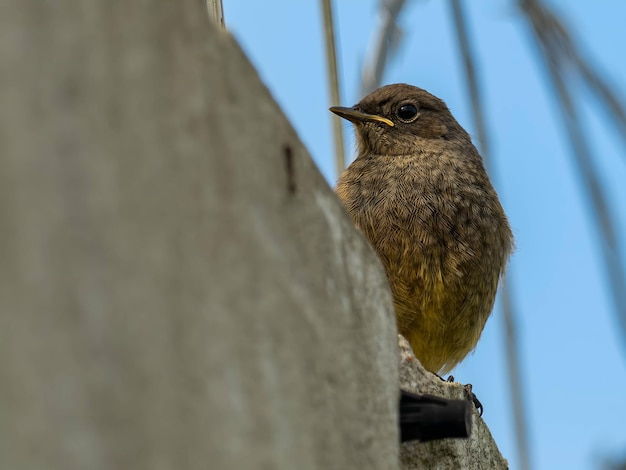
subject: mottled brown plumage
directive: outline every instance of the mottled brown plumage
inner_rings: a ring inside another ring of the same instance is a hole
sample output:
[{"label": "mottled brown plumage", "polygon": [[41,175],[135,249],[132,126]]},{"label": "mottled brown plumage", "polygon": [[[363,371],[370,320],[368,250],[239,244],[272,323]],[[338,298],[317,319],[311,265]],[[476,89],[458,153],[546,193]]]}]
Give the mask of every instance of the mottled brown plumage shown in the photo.
[{"label": "mottled brown plumage", "polygon": [[466,131],[458,124],[443,101],[419,88],[402,83],[377,89],[352,108],[330,108],[334,112],[354,123],[358,144],[358,156],[339,178],[336,191],[356,225],[375,248],[385,268],[393,294],[399,332],[409,341],[417,357],[428,370],[437,373],[447,373],[475,347],[493,306],[497,286],[512,248],[512,234],[505,214],[485,171],[482,160]]}]

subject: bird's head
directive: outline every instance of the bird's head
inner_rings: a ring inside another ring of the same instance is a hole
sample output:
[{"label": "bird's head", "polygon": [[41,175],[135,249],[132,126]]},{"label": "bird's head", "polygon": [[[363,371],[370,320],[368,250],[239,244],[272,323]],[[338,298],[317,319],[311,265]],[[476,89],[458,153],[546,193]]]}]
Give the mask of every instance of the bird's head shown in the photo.
[{"label": "bird's head", "polygon": [[350,108],[342,107],[330,107],[332,112],[352,122],[355,126],[359,151],[359,155],[367,154],[384,155],[401,155],[419,152],[426,145],[444,141],[471,142],[470,137],[454,118],[444,102],[421,88],[405,84],[395,84],[379,88],[366,96],[356,105]]}]

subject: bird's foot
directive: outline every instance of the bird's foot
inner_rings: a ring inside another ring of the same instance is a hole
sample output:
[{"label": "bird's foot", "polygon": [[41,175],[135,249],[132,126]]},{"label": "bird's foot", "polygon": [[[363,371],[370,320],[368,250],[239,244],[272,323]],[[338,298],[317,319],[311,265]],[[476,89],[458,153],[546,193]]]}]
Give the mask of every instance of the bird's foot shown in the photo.
[{"label": "bird's foot", "polygon": [[[471,384],[465,384],[463,386],[467,400],[472,402],[477,410],[481,417],[483,413],[483,405],[474,393],[473,388]],[[446,379],[438,375],[437,375],[441,380],[451,384],[455,381],[454,376],[451,375]]]},{"label": "bird's foot", "polygon": [[445,382],[452,383],[454,382],[454,376],[451,375],[446,378],[443,377],[435,373],[434,375],[436,375],[440,380]]},{"label": "bird's foot", "polygon": [[470,384],[466,384],[464,385],[463,385],[465,392],[467,400],[472,402],[477,410],[479,414],[479,416],[482,416],[483,412],[483,405],[474,393],[472,389],[472,385]]}]

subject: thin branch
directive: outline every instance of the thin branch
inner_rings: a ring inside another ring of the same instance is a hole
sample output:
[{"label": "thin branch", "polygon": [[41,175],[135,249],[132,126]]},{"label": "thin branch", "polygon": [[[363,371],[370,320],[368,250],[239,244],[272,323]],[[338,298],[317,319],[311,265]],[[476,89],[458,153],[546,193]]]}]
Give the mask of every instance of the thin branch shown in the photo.
[{"label": "thin branch", "polygon": [[[323,15],[327,65],[327,74],[330,93],[330,101],[332,106],[341,105],[339,86],[339,80],[336,53],[336,46],[334,30],[334,25],[331,0],[321,0]],[[345,168],[345,156],[343,130],[341,118],[332,114],[333,131],[335,154],[335,161],[336,175],[339,176]]]},{"label": "thin branch", "polygon": [[390,56],[397,47],[401,35],[396,20],[405,4],[405,0],[381,0],[380,4],[379,21],[380,25],[378,31],[373,43],[372,52],[368,54],[369,58],[363,68],[361,82],[361,96],[364,96],[373,90],[380,86],[384,69]]},{"label": "thin branch", "polygon": [[582,53],[564,24],[549,8],[538,0],[520,0],[519,3],[521,8],[532,23],[541,44],[553,50],[582,80],[608,117],[608,121],[614,125],[617,133],[624,146],[626,146],[626,108],[623,102],[611,88],[605,79],[589,65],[589,61],[585,59]]},{"label": "thin branch", "polygon": [[578,55],[574,59],[576,64],[578,65],[579,71],[589,89],[595,93],[596,98],[607,113],[609,122],[612,122],[616,128],[618,135],[622,140],[623,145],[626,146],[626,111],[623,105],[605,81],[584,61]]},{"label": "thin branch", "polygon": [[483,102],[474,65],[475,60],[471,51],[470,38],[467,31],[466,20],[461,4],[459,0],[451,0],[451,5],[457,38],[457,42],[461,53],[467,86],[467,91],[470,97],[472,105],[473,120],[476,128],[482,156],[489,171],[493,163],[491,159],[490,150],[485,117],[482,104]]},{"label": "thin branch", "polygon": [[[501,291],[501,304],[504,320],[507,367],[509,378],[509,386],[514,413],[514,419],[519,466],[523,470],[530,469],[530,456],[527,421],[524,411],[525,410],[518,338],[516,327],[517,314],[512,298],[511,278],[508,278],[507,282],[503,283]],[[493,176],[493,162],[490,152],[490,144],[481,94],[476,71],[474,66],[476,62],[471,47],[471,39],[467,29],[467,21],[460,0],[450,0],[457,39],[463,62],[468,92],[471,99],[474,123],[477,132],[482,156],[487,167]]]},{"label": "thin branch", "polygon": [[520,5],[532,27],[539,50],[542,54],[548,70],[548,77],[556,93],[561,113],[569,139],[579,176],[588,195],[591,206],[591,212],[602,240],[601,249],[609,280],[609,284],[623,338],[626,338],[626,278],[624,263],[624,255],[611,214],[607,197],[595,166],[592,151],[578,113],[577,101],[572,98],[571,83],[564,78],[566,66],[571,64],[570,44],[567,40],[568,35],[562,33],[564,27],[555,21],[554,15],[537,0],[520,0]]},{"label": "thin branch", "polygon": [[510,392],[513,405],[514,421],[517,445],[517,449],[520,469],[527,470],[531,468],[531,458],[529,440],[529,434],[525,411],[527,408],[524,404],[524,384],[520,366],[521,362],[517,329],[515,306],[512,295],[511,278],[509,277],[503,282],[500,294],[501,298],[500,302],[503,314],[508,375]]}]

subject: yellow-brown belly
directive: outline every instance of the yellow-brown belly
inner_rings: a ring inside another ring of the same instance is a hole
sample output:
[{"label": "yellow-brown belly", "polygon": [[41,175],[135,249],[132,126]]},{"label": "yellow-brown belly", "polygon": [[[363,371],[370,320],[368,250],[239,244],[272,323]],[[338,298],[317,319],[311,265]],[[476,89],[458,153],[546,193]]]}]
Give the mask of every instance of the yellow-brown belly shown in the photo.
[{"label": "yellow-brown belly", "polygon": [[[420,174],[411,173],[415,166],[410,160],[402,169],[403,160],[397,158],[389,162],[389,170],[401,176],[383,184],[357,160],[341,177],[337,187],[337,193],[355,223],[374,247],[385,268],[393,295],[399,333],[407,338],[416,356],[427,370],[440,374],[448,372],[476,346],[494,303],[497,286],[511,248],[511,235],[507,220],[492,188],[488,194],[476,194],[471,184],[445,189],[433,185]],[[386,162],[380,161],[377,170],[385,172]]]}]

